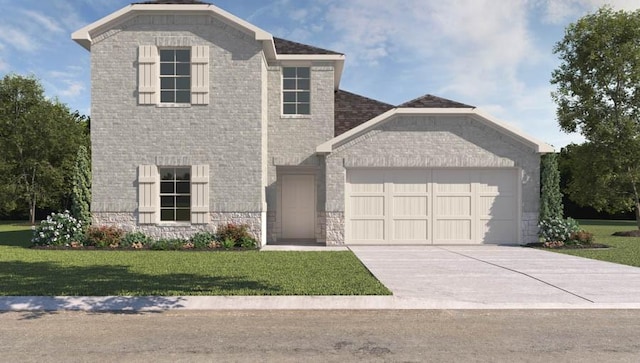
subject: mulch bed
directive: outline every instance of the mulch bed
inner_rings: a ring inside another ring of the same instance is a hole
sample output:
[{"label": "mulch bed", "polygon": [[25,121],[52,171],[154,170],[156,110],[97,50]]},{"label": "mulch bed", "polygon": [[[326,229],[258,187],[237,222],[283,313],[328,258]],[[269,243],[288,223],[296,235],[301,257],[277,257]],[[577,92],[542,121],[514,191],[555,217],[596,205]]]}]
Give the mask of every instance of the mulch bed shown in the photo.
[{"label": "mulch bed", "polygon": [[543,242],[538,242],[534,243],[529,243],[524,246],[526,247],[530,247],[550,249],[565,249],[569,250],[584,249],[606,249],[611,248],[610,246],[603,244],[596,243],[580,245],[566,245],[553,247],[549,247],[545,246]]},{"label": "mulch bed", "polygon": [[628,237],[640,237],[640,230],[638,229],[634,230],[628,231],[615,232],[612,234],[613,236]]}]

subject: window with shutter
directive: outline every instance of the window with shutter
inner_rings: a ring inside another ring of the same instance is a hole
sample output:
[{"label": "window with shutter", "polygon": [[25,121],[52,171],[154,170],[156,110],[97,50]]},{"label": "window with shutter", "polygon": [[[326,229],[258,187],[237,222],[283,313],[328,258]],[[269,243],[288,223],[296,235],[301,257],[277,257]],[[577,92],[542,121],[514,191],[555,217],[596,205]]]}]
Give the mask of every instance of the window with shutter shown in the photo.
[{"label": "window with shutter", "polygon": [[193,165],[191,168],[192,173],[191,186],[191,223],[196,224],[205,224],[209,223],[209,165]]},{"label": "window with shutter", "polygon": [[139,198],[138,209],[139,224],[155,224],[158,220],[158,189],[159,179],[158,170],[155,165],[140,165],[138,169],[138,196]]},{"label": "window with shutter", "polygon": [[157,99],[158,65],[158,50],[156,46],[139,46],[138,63],[138,90],[139,104],[157,104]]},{"label": "window with shutter", "polygon": [[194,104],[204,105],[209,104],[209,46],[193,46],[191,50],[191,73],[192,77],[191,88],[191,103]]}]

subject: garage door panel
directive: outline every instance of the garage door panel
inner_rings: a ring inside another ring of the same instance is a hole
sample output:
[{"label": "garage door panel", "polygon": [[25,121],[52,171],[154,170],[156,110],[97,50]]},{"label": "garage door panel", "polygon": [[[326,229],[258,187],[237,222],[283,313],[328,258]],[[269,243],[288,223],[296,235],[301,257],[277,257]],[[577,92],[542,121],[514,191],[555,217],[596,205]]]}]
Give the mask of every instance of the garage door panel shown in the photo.
[{"label": "garage door panel", "polygon": [[471,216],[471,196],[437,196],[436,199],[437,200],[434,213],[437,218],[441,216]]},{"label": "garage door panel", "polygon": [[350,198],[351,214],[353,217],[372,216],[384,216],[384,196],[353,196]]},{"label": "garage door panel", "polygon": [[479,196],[478,211],[480,218],[484,218],[490,215],[492,218],[514,220],[517,212],[512,197],[494,196]]},{"label": "garage door panel", "polygon": [[515,225],[513,220],[502,220],[493,219],[489,220],[481,220],[481,229],[482,237],[485,243],[514,243],[513,238],[515,231]]},{"label": "garage door panel", "polygon": [[368,219],[366,220],[352,220],[351,225],[351,237],[353,240],[368,241],[374,242],[379,241],[385,241],[385,223],[384,219]]},{"label": "garage door panel", "polygon": [[347,202],[347,242],[362,243],[511,243],[518,242],[519,221],[518,200],[518,173],[516,169],[357,169],[348,171]]},{"label": "garage door panel", "polygon": [[428,216],[428,197],[424,196],[394,196],[393,199],[393,216],[405,217],[406,216]]},{"label": "garage door panel", "polygon": [[460,220],[453,219],[451,220],[437,220],[434,229],[435,234],[434,239],[437,241],[470,241],[472,237],[471,232],[471,220],[466,219]]},{"label": "garage door panel", "polygon": [[428,238],[428,220],[394,220],[393,226],[394,236],[394,240],[401,241],[426,241]]}]

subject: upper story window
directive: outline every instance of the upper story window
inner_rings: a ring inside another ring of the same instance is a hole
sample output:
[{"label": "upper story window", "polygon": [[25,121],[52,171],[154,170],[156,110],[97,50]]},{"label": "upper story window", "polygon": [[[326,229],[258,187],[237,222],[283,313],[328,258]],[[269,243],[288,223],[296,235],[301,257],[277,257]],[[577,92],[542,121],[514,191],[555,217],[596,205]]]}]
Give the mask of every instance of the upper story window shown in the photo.
[{"label": "upper story window", "polygon": [[282,82],[283,86],[283,115],[310,115],[310,67],[283,67],[283,78]]},{"label": "upper story window", "polygon": [[161,103],[191,103],[191,53],[190,49],[160,49],[160,81]]},{"label": "upper story window", "polygon": [[159,169],[160,175],[160,221],[191,221],[191,169],[188,167],[162,167]]}]

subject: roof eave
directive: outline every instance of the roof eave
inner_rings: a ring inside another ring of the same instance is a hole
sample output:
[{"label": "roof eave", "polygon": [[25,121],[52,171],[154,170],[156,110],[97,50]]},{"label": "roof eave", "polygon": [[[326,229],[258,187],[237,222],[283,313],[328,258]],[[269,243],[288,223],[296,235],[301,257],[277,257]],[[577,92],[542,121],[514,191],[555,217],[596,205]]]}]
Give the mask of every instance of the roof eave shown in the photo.
[{"label": "roof eave", "polygon": [[230,26],[254,37],[258,41],[269,41],[273,45],[273,39],[271,34],[213,5],[207,4],[133,4],[125,7],[80,29],[72,34],[72,39],[89,51],[91,49],[92,39],[92,34],[108,29],[141,13],[147,13],[151,12],[158,13],[167,12],[171,13],[180,12],[209,12],[214,15],[218,19]]}]

